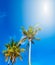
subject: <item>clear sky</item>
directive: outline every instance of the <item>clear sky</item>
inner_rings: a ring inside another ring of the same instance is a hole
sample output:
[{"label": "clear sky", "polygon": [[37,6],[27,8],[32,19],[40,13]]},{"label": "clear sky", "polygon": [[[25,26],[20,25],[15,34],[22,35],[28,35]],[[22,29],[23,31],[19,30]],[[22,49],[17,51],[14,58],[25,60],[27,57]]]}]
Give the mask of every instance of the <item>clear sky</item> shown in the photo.
[{"label": "clear sky", "polygon": [[[0,43],[1,41],[0,46],[0,65],[6,65],[8,64],[4,61],[5,59],[2,53],[2,49],[3,51],[5,47],[4,48],[4,44],[5,44],[11,40],[11,38],[14,38],[16,42],[17,41],[20,40],[22,36],[22,32],[20,28],[22,27],[20,26],[25,26],[26,30],[30,25],[36,26],[37,23],[42,29],[43,30],[39,32],[38,37],[42,38],[41,39],[40,41],[35,41],[35,43],[36,44],[32,45],[32,65],[55,65],[55,0],[0,0]],[[17,61],[15,64],[16,65],[28,65],[28,54],[26,51],[23,55],[24,58],[23,61],[20,61],[18,58]]]}]

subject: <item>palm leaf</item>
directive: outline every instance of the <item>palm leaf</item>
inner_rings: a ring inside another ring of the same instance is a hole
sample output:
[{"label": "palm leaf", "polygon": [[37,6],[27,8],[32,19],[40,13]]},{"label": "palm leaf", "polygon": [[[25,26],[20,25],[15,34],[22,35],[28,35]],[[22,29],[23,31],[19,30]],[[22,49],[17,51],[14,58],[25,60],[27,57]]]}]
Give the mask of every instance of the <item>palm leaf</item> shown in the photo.
[{"label": "palm leaf", "polygon": [[31,43],[34,44],[34,42],[35,41],[31,40]]},{"label": "palm leaf", "polygon": [[20,55],[19,57],[22,62],[23,58],[22,55],[21,57]]},{"label": "palm leaf", "polygon": [[13,46],[14,42],[13,38],[11,41],[11,48]]},{"label": "palm leaf", "polygon": [[8,57],[6,57],[5,61],[7,62],[8,61]]},{"label": "palm leaf", "polygon": [[6,49],[7,48],[10,47],[10,46],[9,42],[8,44],[5,44]]},{"label": "palm leaf", "polygon": [[21,47],[20,52],[24,52],[25,50],[26,49],[22,48]]},{"label": "palm leaf", "polygon": [[41,39],[39,38],[34,38],[34,39],[39,41]]},{"label": "palm leaf", "polygon": [[18,42],[17,46],[19,46],[17,47],[21,46],[21,42],[22,43],[28,38],[26,37],[22,39]]},{"label": "palm leaf", "polygon": [[7,50],[5,50],[2,52],[3,54],[7,53]]},{"label": "palm leaf", "polygon": [[42,28],[38,27],[34,30],[36,30],[36,32],[41,31],[41,29]]},{"label": "palm leaf", "polygon": [[27,35],[27,32],[24,27],[21,27],[22,31],[24,35]]},{"label": "palm leaf", "polygon": [[40,28],[38,28],[38,31],[43,30]]}]

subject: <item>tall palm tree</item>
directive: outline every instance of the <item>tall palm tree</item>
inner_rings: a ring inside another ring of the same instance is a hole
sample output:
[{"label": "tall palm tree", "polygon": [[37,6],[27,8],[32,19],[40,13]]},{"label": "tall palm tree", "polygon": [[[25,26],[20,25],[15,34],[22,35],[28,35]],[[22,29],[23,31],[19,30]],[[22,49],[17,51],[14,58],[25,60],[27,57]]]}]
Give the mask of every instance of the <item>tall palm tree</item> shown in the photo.
[{"label": "tall palm tree", "polygon": [[13,39],[10,43],[5,45],[5,46],[7,49],[3,51],[4,54],[6,58],[6,61],[8,61],[8,65],[9,65],[11,60],[12,64],[13,65],[16,60],[17,57],[21,58],[19,59],[22,60],[22,57],[20,53],[25,51],[25,49],[19,47],[21,46],[16,44],[18,44],[18,42],[14,42],[14,41]]},{"label": "tall palm tree", "polygon": [[39,31],[42,29],[38,27],[39,28],[35,28],[31,26],[30,26],[28,30],[24,30],[26,29],[23,27],[22,26],[22,31],[24,35],[24,38],[19,42],[24,42],[27,38],[29,42],[27,45],[29,48],[29,62],[28,60],[29,64],[30,65],[31,65],[31,43],[34,43],[33,39],[34,40],[40,40],[40,38],[36,38],[35,36],[38,32]]}]

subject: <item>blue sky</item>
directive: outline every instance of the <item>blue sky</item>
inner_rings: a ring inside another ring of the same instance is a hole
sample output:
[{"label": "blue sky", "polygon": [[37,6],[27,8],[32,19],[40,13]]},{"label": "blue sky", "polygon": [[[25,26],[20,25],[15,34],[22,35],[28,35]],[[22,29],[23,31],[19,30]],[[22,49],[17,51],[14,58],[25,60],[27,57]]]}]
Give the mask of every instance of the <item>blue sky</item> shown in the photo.
[{"label": "blue sky", "polygon": [[[10,41],[11,38],[14,38],[16,42],[17,41],[20,40],[22,35],[21,26],[25,26],[26,30],[28,27],[28,26],[32,25],[35,26],[37,24],[42,28],[42,32],[41,30],[37,36],[38,37],[42,38],[41,39],[40,41],[35,41],[35,43],[36,44],[32,45],[32,65],[55,65],[55,0],[50,0],[52,1],[48,0],[0,0],[0,43],[1,41],[0,46],[0,64],[2,65],[6,65],[8,64],[4,61],[5,59],[2,53],[1,53],[4,48],[5,48],[4,45],[5,44]],[[23,55],[24,58],[23,62],[18,59],[17,58],[17,63],[14,64],[16,65],[21,64],[19,65],[25,64],[23,65],[28,65],[28,52],[25,52]]]}]

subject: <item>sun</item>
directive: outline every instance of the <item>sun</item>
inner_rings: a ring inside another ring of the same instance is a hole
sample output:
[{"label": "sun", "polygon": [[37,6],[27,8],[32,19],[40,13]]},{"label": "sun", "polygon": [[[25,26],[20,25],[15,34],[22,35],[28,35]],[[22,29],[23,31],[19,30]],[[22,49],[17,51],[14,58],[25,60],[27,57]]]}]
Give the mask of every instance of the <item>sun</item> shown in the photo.
[{"label": "sun", "polygon": [[45,3],[43,7],[44,13],[47,14],[48,14],[49,8],[48,10],[48,5]]},{"label": "sun", "polygon": [[46,16],[50,16],[50,3],[48,2],[44,2],[43,5],[43,14]]}]

